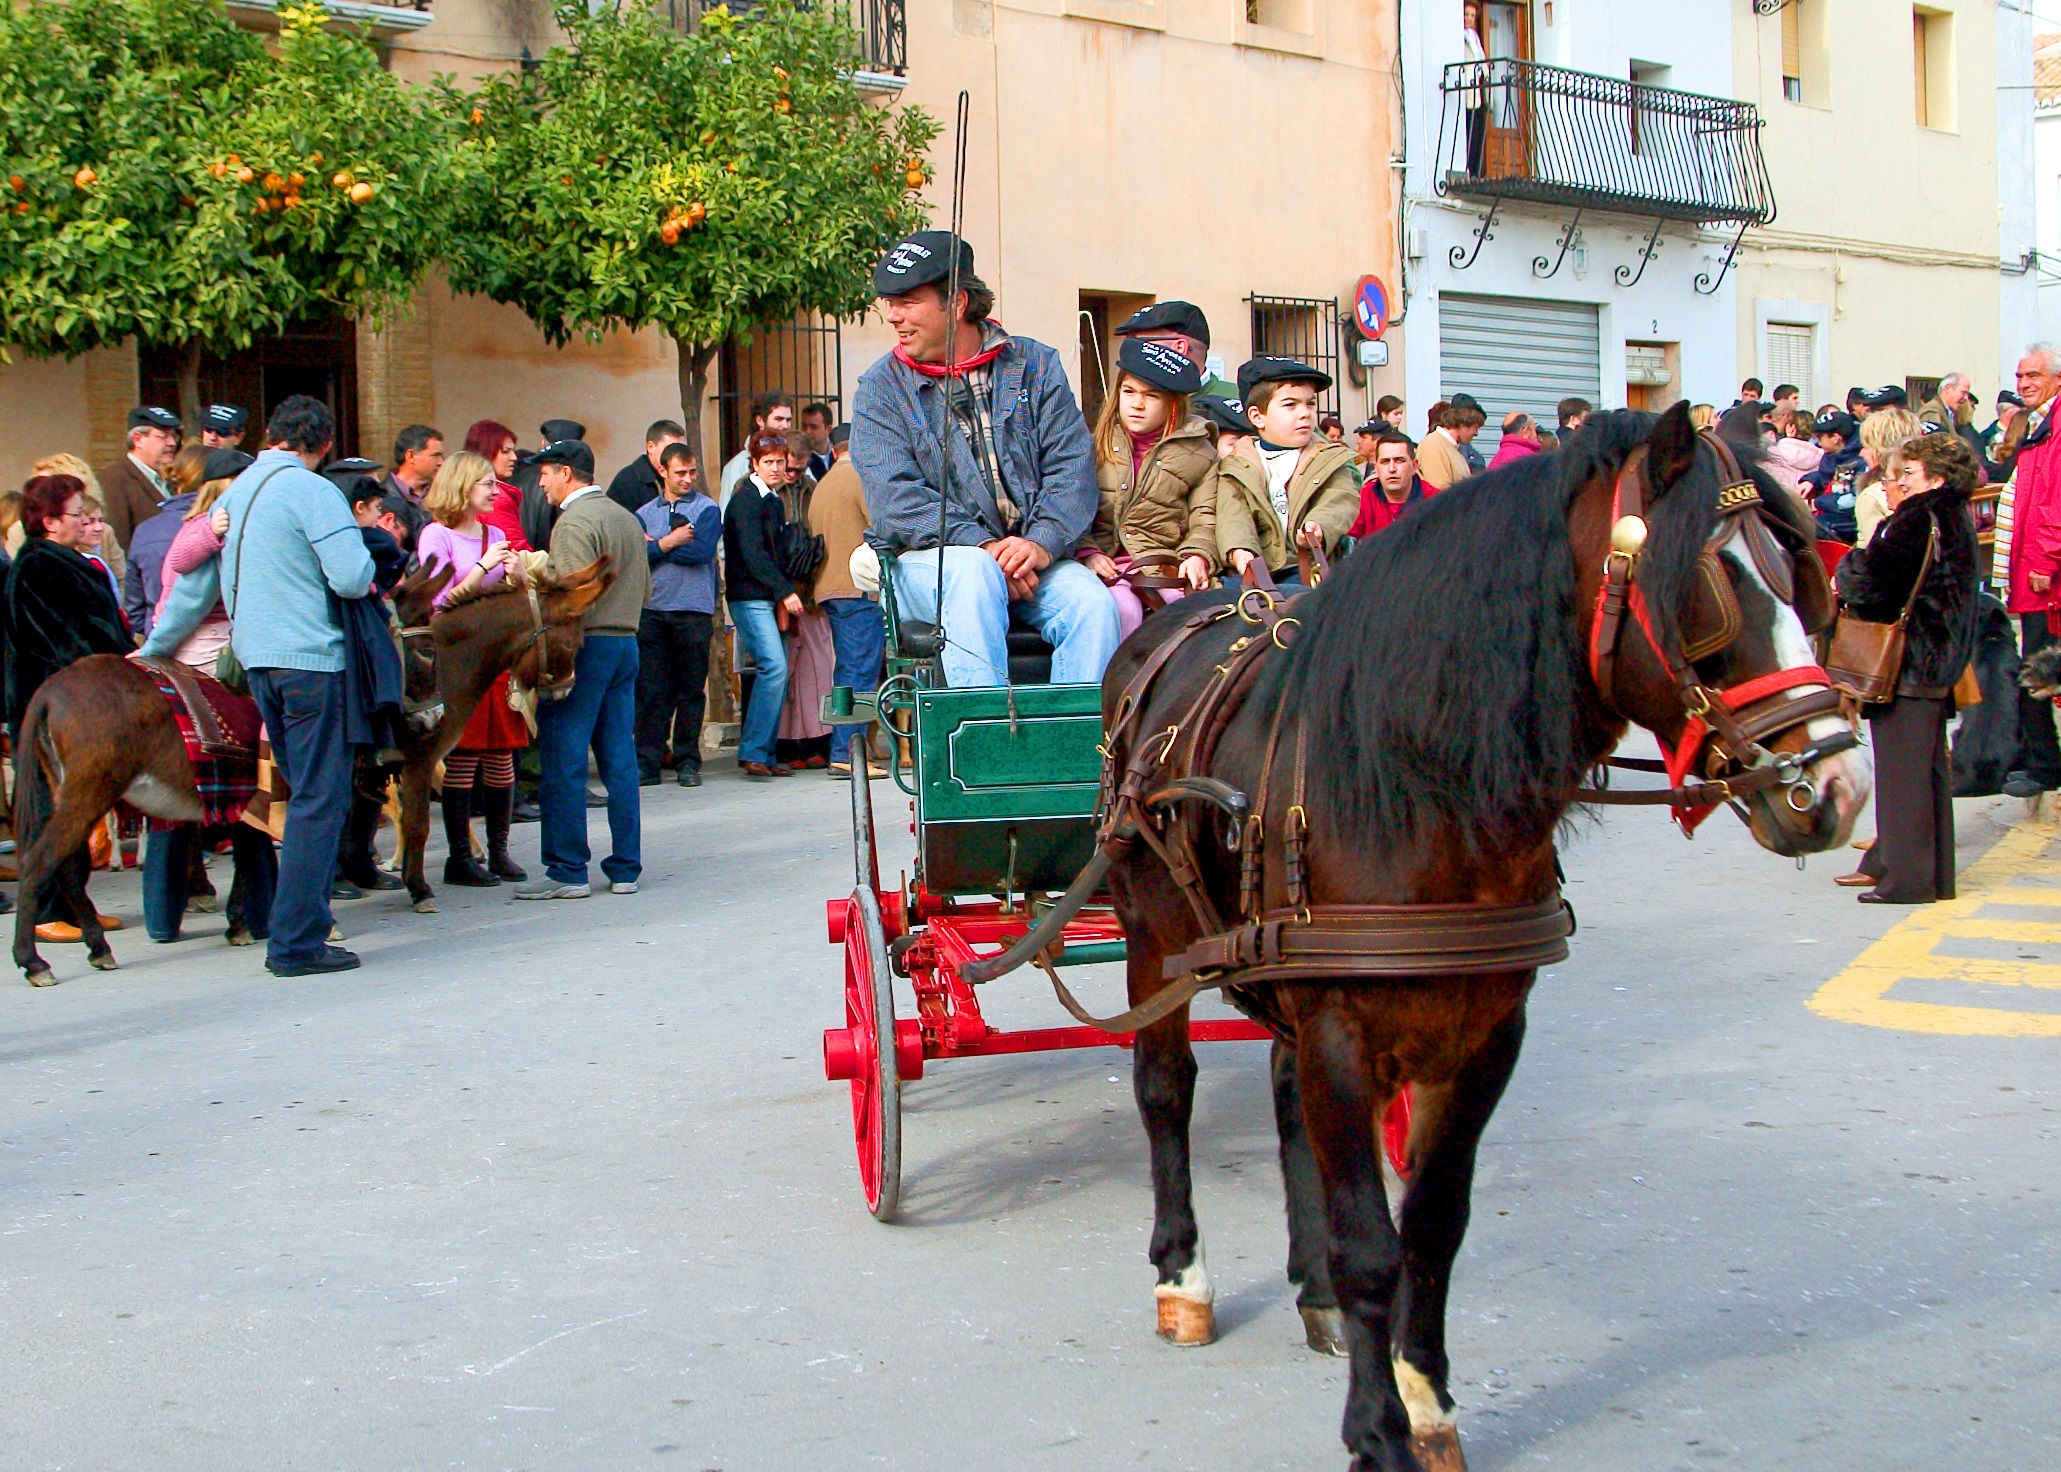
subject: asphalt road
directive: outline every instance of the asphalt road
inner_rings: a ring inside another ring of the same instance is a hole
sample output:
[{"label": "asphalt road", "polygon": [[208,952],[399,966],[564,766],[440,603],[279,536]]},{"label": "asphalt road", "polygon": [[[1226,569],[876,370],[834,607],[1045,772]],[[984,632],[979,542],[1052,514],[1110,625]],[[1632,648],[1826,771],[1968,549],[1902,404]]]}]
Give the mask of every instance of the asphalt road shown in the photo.
[{"label": "asphalt road", "polygon": [[[838,956],[823,940],[822,900],[849,887],[846,788],[813,775],[761,787],[714,770],[705,789],[647,791],[645,888],[638,896],[519,907],[503,891],[445,891],[441,914],[416,917],[393,895],[339,907],[366,969],[340,978],[274,981],[206,915],[176,947],[143,938],[135,876],[96,879],[99,901],[129,919],[116,974],[88,972],[77,948],[51,948],[61,987],[0,986],[0,1468],[379,1469],[1339,1468],[1343,1365],[1304,1350],[1290,1292],[1262,1045],[1206,1049],[1195,1129],[1199,1208],[1219,1293],[1220,1343],[1180,1352],[1154,1340],[1145,1155],[1122,1054],[1104,1051],[939,1065],[907,1091],[905,1221],[878,1226],[858,1199],[845,1090],[820,1077],[819,1030],[840,1019]],[[1862,907],[1829,883],[1849,854],[1795,872],[1721,814],[1690,844],[1646,811],[1585,827],[1565,855],[1581,924],[1572,960],[1539,983],[1525,1061],[1487,1140],[1451,1320],[1461,1424],[1475,1468],[2035,1468],[2061,1465],[2061,1289],[2056,1091],[2061,933],[2048,910],[1936,944],[1994,963],[1971,979],[1910,982],[1917,1005],[1846,1017],[1812,998],[1862,954],[1896,954],[1907,913]],[[996,1022],[1047,1026],[1064,1019],[1034,977],[988,988]],[[2023,805],[1972,801],[1961,808],[1965,861],[1992,845]],[[2033,834],[2021,886],[2060,886]],[[1114,1000],[1114,974],[1093,972],[1093,1000]],[[1961,1014],[2008,1021],[1974,1036]]]}]

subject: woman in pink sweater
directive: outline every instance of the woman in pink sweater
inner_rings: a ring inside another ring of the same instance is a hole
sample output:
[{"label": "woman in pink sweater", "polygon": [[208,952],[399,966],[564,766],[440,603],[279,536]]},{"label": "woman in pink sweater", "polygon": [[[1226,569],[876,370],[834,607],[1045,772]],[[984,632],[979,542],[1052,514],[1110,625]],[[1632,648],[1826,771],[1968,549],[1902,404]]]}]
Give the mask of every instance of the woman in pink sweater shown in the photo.
[{"label": "woman in pink sweater", "polygon": [[[227,508],[215,505],[232,482],[232,477],[203,482],[163,561],[161,591],[155,614],[160,618],[177,580],[220,554],[228,523]],[[212,679],[219,654],[230,642],[231,622],[220,600],[173,654],[174,658]]]}]

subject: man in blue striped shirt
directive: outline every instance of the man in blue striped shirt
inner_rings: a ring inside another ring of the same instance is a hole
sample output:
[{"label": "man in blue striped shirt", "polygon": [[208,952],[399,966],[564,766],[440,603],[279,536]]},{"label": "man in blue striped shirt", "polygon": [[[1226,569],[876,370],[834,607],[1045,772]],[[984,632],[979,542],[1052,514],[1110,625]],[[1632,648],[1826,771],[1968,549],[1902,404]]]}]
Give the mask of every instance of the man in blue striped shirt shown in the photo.
[{"label": "man in blue striped shirt", "polygon": [[715,558],[722,543],[722,516],[716,502],[698,489],[698,463],[685,442],[668,444],[660,454],[661,492],[635,511],[646,532],[652,589],[640,620],[636,736],[641,786],[657,785],[669,743],[681,787],[701,786],[701,739],[713,620],[718,588]]}]

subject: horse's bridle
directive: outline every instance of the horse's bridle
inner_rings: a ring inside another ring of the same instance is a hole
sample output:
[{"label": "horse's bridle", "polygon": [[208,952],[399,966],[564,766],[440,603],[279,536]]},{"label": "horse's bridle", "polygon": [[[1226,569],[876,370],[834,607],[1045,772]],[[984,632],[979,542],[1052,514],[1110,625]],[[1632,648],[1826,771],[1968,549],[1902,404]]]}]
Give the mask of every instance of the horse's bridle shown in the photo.
[{"label": "horse's bridle", "polygon": [[[1859,745],[1852,727],[1786,754],[1772,751],[1762,743],[1843,707],[1826,671],[1816,664],[1781,670],[1714,690],[1696,675],[1686,650],[1701,659],[1728,646],[1739,634],[1735,607],[1716,632],[1677,650],[1659,639],[1636,574],[1649,531],[1644,516],[1650,489],[1647,451],[1641,446],[1625,462],[1614,484],[1610,537],[1592,630],[1589,666],[1596,688],[1613,713],[1628,721],[1614,689],[1618,647],[1628,621],[1638,627],[1652,653],[1675,680],[1688,722],[1663,763],[1611,757],[1605,765],[1632,770],[1664,772],[1671,784],[1668,789],[1618,792],[1599,787],[1583,788],[1583,802],[1623,805],[1670,805],[1685,830],[1691,830],[1716,806],[1777,786],[1794,812],[1809,812],[1817,795],[1805,772],[1813,763]],[[1704,548],[1705,575],[1726,586],[1715,556],[1746,516],[1780,525],[1723,439],[1706,429],[1699,438],[1716,455],[1724,481],[1717,500],[1718,524]],[[1808,550],[1796,554],[1795,576],[1823,579],[1822,567]],[[1789,693],[1806,686],[1820,687],[1799,696]]]},{"label": "horse's bridle", "polygon": [[575,670],[569,666],[561,677],[553,678],[550,667],[550,648],[547,636],[549,626],[545,620],[539,592],[534,581],[525,579],[525,588],[533,625],[530,635],[518,649],[510,665],[517,662],[534,647],[537,651],[538,665],[533,688],[540,698],[553,699],[563,696],[574,682]]}]

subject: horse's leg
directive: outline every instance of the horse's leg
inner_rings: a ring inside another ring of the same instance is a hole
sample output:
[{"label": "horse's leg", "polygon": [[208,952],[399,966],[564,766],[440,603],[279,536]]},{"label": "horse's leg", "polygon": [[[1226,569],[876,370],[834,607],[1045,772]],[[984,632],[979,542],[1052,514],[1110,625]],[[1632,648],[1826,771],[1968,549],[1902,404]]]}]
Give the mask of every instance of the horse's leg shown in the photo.
[{"label": "horse's leg", "polygon": [[[1189,1038],[1188,1010],[1184,1007],[1135,1034],[1134,1093],[1149,1142],[1156,1220],[1148,1254],[1157,1271],[1158,1334],[1179,1346],[1207,1344],[1214,1338],[1213,1295],[1193,1206],[1189,1132],[1197,1068]],[[1128,964],[1131,1004],[1141,1003],[1164,986],[1158,949],[1142,936],[1132,947]]]},{"label": "horse's leg", "polygon": [[[90,859],[83,846],[65,859],[59,860],[56,869],[60,890],[72,909],[88,954],[89,965],[98,970],[115,970],[118,965],[101,925],[97,911],[88,894],[88,877],[91,871]],[[85,824],[88,840],[94,827],[105,816],[105,808]]]},{"label": "horse's leg", "polygon": [[1272,1086],[1285,1190],[1289,1245],[1287,1277],[1298,1286],[1297,1305],[1305,1327],[1307,1345],[1318,1352],[1341,1357],[1347,1354],[1344,1320],[1331,1282],[1328,1261],[1331,1245],[1322,1186],[1304,1122],[1294,1047],[1276,1040],[1271,1051]]},{"label": "horse's leg", "polygon": [[1420,1472],[1411,1448],[1410,1424],[1391,1363],[1391,1317],[1401,1259],[1400,1243],[1388,1206],[1382,1168],[1379,1120],[1390,1098],[1374,1079],[1375,1051],[1350,1003],[1335,994],[1321,998],[1298,1021],[1298,1074],[1309,1137],[1322,1178],[1332,1239],[1331,1278],[1345,1318],[1351,1365],[1342,1436],[1353,1457],[1352,1472]]},{"label": "horse's leg", "polygon": [[1419,1090],[1414,1101],[1410,1147],[1411,1176],[1401,1211],[1402,1271],[1396,1306],[1395,1374],[1421,1458],[1433,1472],[1462,1465],[1451,1397],[1445,1331],[1451,1268],[1467,1228],[1478,1143],[1514,1071],[1526,1027],[1521,1004],[1467,1061],[1450,1084]]},{"label": "horse's leg", "polygon": [[428,792],[436,761],[432,755],[428,757],[412,756],[401,774],[402,810],[401,843],[405,853],[403,873],[408,893],[417,912],[429,913],[435,910],[435,892],[425,878],[425,850],[430,825]]}]

